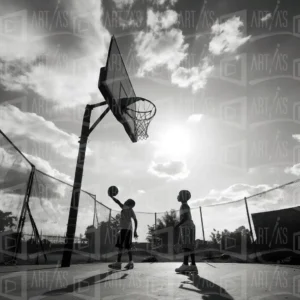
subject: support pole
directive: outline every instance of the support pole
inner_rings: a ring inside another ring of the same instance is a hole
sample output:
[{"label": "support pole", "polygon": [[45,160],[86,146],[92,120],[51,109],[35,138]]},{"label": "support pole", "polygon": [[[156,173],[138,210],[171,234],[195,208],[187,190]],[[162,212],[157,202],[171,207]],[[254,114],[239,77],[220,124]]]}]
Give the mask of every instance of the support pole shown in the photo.
[{"label": "support pole", "polygon": [[204,229],[203,220],[202,211],[202,207],[201,206],[199,207],[200,213],[201,223],[202,227],[203,241],[205,245],[205,236]]},{"label": "support pole", "polygon": [[94,198],[93,197],[94,201],[94,214],[93,221],[93,225],[96,229],[95,223],[96,213],[96,202]]},{"label": "support pole", "polygon": [[[155,218],[155,227],[154,234],[152,238],[152,246],[155,245],[156,239],[157,222],[157,214],[156,211],[154,216]],[[153,250],[152,248],[154,247],[151,247],[151,254],[153,257]],[[154,238],[154,242],[153,240]]]},{"label": "support pole", "polygon": [[91,128],[90,127],[91,111],[92,113],[93,108],[101,106],[106,104],[106,102],[102,102],[95,105],[86,105],[82,126],[80,139],[79,144],[79,148],[76,167],[73,188],[70,207],[67,229],[66,237],[61,267],[70,267],[75,235],[76,230],[78,210],[83,173],[85,157],[88,138],[89,135],[96,126],[104,117],[108,112],[109,108],[106,109]]},{"label": "support pole", "polygon": [[257,260],[256,244],[256,240],[255,242],[254,239],[252,227],[250,219],[249,211],[247,202],[247,198],[245,196],[244,198],[245,204],[247,216],[250,230],[250,233],[252,241],[254,248],[256,260]]},{"label": "support pole", "polygon": [[35,171],[35,166],[33,165],[31,165],[32,169],[28,180],[26,191],[24,198],[23,204],[17,229],[17,238],[15,251],[13,261],[16,262],[19,249],[21,242],[22,234],[26,216],[27,209],[27,205],[30,197],[33,184],[34,177]]},{"label": "support pole", "polygon": [[78,209],[83,173],[86,149],[88,139],[90,123],[91,113],[91,109],[88,104],[85,109],[79,144],[79,149],[76,168],[73,188],[69,213],[66,238],[63,255],[61,267],[68,267],[70,266],[75,234],[77,222]]},{"label": "support pole", "polygon": [[111,210],[110,208],[109,215],[109,226],[111,222]]}]

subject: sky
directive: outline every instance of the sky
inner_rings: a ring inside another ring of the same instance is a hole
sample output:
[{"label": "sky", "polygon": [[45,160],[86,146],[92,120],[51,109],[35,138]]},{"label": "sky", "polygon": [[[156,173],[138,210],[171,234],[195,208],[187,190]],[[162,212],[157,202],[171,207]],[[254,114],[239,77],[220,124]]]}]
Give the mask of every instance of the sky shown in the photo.
[{"label": "sky", "polygon": [[[131,198],[136,201],[135,211],[148,213],[139,215],[144,236],[147,223],[153,224],[153,214],[180,208],[176,198],[180,189],[189,189],[192,195],[190,202],[197,223],[200,227],[199,205],[203,207],[203,216],[206,236],[215,228],[236,228],[241,225],[248,225],[243,201],[209,208],[207,206],[240,199],[297,179],[300,173],[299,91],[300,65],[298,46],[300,42],[300,9],[293,1],[255,1],[225,0],[221,1],[161,0],[102,0],[74,1],[2,0],[0,4],[0,129],[14,142],[37,169],[70,184],[74,178],[80,132],[85,105],[105,101],[97,87],[100,68],[105,66],[111,35],[115,36],[137,96],[148,99],[156,105],[157,113],[150,125],[147,140],[132,144],[120,122],[109,112],[92,133],[88,141],[82,188],[95,196],[97,200],[116,211],[118,207],[107,195],[107,188],[112,185],[118,186],[120,201]],[[50,228],[61,233],[65,227],[70,199],[70,187],[55,183],[40,172],[36,175],[37,192],[32,195],[32,209],[44,233]],[[15,160],[5,147],[6,143],[2,137],[0,148],[2,160],[0,166],[3,171],[0,180],[3,203],[1,208],[19,211],[30,168],[25,159],[14,164]],[[299,205],[296,185],[286,193],[281,192],[251,201],[250,212]],[[84,229],[93,221],[93,199],[82,192],[78,233],[84,233]],[[92,121],[96,120],[106,108],[93,109]]]}]

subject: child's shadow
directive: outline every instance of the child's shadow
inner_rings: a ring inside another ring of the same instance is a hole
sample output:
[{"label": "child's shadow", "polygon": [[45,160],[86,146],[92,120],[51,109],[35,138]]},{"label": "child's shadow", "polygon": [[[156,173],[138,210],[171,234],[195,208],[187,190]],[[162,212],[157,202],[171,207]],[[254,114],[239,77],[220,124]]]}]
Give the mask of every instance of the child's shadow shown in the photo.
[{"label": "child's shadow", "polygon": [[[89,286],[96,284],[97,282],[102,283],[108,281],[115,280],[117,279],[113,279],[101,281],[102,280],[114,273],[120,272],[122,271],[117,271],[113,270],[115,271],[110,271],[100,274],[95,275],[87,278],[82,278],[81,281],[78,281],[63,288],[54,290],[53,291],[49,291],[43,294],[44,295],[49,295],[53,296],[58,295],[70,293],[72,293],[75,291],[80,290],[89,289]],[[128,275],[129,274],[123,274],[119,279],[125,279]]]},{"label": "child's shadow", "polygon": [[[193,275],[193,277],[189,277],[190,281],[183,281],[179,288],[186,290],[192,291],[203,295],[201,299],[212,300],[232,300],[234,299],[231,295],[230,296],[226,290],[212,282],[197,275]],[[199,290],[197,290],[190,288],[184,287],[183,284],[189,284],[194,286]]]}]

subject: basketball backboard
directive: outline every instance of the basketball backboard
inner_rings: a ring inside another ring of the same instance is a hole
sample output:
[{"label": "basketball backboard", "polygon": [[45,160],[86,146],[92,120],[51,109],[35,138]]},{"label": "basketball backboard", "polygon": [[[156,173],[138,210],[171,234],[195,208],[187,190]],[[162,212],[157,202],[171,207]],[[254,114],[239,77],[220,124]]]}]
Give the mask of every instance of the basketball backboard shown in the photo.
[{"label": "basketball backboard", "polygon": [[106,66],[101,68],[99,81],[98,83],[98,87],[109,107],[116,118],[124,127],[132,142],[137,142],[136,126],[134,120],[133,120],[135,116],[131,115],[131,118],[129,114],[135,114],[136,107],[136,103],[131,103],[128,107],[132,109],[125,114],[121,107],[122,104],[120,100],[123,99],[123,100],[132,97],[136,97],[135,92],[130,79],[115,37],[113,36],[111,40],[107,59]]}]

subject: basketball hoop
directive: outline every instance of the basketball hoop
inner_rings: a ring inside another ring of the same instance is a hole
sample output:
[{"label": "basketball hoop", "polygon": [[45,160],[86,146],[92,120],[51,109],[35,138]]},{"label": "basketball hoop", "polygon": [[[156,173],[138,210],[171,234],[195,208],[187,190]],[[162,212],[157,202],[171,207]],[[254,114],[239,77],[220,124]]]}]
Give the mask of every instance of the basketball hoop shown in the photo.
[{"label": "basketball hoop", "polygon": [[132,97],[125,100],[126,105],[123,106],[123,110],[127,117],[130,117],[134,121],[135,127],[135,135],[138,140],[146,140],[148,137],[148,129],[149,125],[156,113],[156,106],[150,101],[146,99],[139,97]]}]

